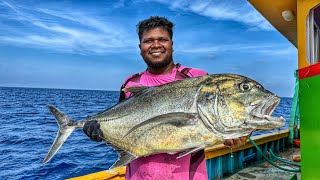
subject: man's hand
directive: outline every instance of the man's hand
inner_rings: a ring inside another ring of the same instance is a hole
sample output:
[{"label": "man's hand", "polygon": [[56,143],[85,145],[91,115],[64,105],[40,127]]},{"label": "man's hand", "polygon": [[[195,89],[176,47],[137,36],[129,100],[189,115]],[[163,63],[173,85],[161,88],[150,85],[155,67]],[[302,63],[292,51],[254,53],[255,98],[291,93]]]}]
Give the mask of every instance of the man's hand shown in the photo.
[{"label": "man's hand", "polygon": [[245,144],[246,141],[248,140],[252,133],[251,132],[248,136],[244,136],[237,138],[233,139],[229,139],[225,140],[223,144],[228,147],[233,148],[237,148]]},{"label": "man's hand", "polygon": [[103,139],[103,134],[100,128],[100,124],[95,120],[91,120],[93,121],[87,121],[84,125],[83,130],[84,132],[90,139],[94,141],[101,142]]}]

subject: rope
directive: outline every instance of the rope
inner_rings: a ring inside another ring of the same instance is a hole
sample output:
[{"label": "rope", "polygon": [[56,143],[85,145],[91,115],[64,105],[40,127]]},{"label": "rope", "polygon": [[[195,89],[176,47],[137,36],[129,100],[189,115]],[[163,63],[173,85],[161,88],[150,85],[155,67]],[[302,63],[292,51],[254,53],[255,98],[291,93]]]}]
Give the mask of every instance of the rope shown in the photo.
[{"label": "rope", "polygon": [[295,166],[301,167],[301,164],[293,162],[287,161],[276,156],[273,152],[271,148],[270,147],[269,151],[272,156],[281,162]]},{"label": "rope", "polygon": [[282,170],[290,172],[301,172],[301,171],[300,167],[298,170],[294,169],[290,169],[284,168],[276,164],[271,160],[264,155],[264,154],[255,142],[250,138],[249,137],[250,142],[254,145],[261,154],[269,163],[275,167],[276,167]]}]

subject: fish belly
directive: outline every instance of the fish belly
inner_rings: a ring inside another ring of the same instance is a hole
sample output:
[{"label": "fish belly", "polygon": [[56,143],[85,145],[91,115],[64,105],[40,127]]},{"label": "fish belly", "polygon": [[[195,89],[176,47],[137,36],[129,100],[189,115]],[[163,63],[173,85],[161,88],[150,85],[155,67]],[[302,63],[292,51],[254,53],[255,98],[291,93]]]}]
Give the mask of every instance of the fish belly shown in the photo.
[{"label": "fish belly", "polygon": [[220,143],[223,141],[214,134],[207,129],[204,125],[200,122],[194,125],[182,126],[182,127],[170,124],[157,124],[155,127],[152,123],[147,125],[142,128],[135,130],[126,136],[122,136],[123,134],[115,138],[113,133],[112,136],[107,138],[112,139],[115,145],[125,150],[138,157],[152,155],[150,154],[166,153],[170,154],[200,147],[205,147]]}]

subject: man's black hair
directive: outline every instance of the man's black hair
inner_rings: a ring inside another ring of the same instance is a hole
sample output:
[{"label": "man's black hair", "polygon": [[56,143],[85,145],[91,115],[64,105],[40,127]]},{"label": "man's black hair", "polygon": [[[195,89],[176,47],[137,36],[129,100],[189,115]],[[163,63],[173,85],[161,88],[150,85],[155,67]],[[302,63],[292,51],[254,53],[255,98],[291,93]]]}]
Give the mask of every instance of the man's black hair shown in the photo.
[{"label": "man's black hair", "polygon": [[137,25],[137,32],[139,36],[139,40],[141,41],[143,32],[148,30],[160,27],[163,28],[168,31],[169,34],[171,39],[172,39],[173,35],[173,30],[174,24],[164,17],[155,16],[151,16],[150,18],[140,21]]}]

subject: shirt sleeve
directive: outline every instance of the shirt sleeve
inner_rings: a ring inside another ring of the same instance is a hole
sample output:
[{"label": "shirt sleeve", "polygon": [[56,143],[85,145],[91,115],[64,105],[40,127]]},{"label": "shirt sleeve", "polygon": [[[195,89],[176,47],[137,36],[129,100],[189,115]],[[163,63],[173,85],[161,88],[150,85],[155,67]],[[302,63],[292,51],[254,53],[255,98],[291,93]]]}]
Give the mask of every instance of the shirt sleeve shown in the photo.
[{"label": "shirt sleeve", "polygon": [[189,76],[192,77],[196,77],[208,75],[208,73],[206,71],[195,68],[192,68],[188,73]]},{"label": "shirt sleeve", "polygon": [[134,86],[141,86],[140,82],[141,74],[139,73],[140,74],[133,75],[126,78],[121,87],[121,91],[120,94],[122,94],[123,97],[120,97],[122,101],[123,100],[126,99],[132,96],[133,94],[130,92],[123,92],[122,90],[124,88],[126,88]]},{"label": "shirt sleeve", "polygon": [[119,101],[120,102],[125,99],[130,98],[128,97],[132,96],[132,93],[128,92],[121,91],[123,90],[123,88],[129,87],[128,84],[130,85],[130,82],[128,82],[131,77],[132,79],[132,76],[130,76],[126,78],[122,84],[120,88],[120,92]]}]

